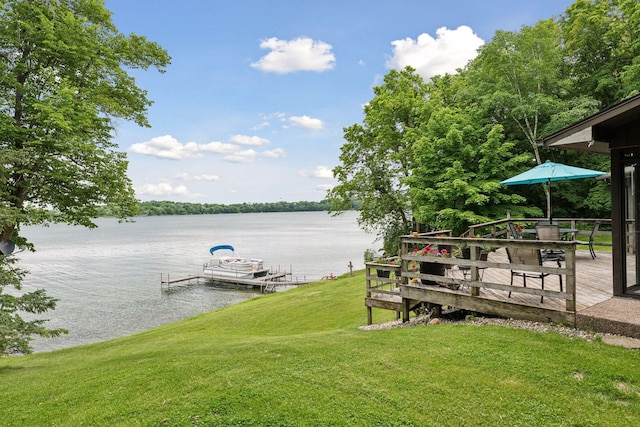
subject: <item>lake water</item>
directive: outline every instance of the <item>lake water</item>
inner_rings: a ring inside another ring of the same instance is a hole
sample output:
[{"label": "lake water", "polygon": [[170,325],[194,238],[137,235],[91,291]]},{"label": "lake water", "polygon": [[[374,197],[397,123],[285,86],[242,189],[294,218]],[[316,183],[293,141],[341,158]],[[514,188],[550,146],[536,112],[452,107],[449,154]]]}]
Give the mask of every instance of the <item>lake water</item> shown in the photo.
[{"label": "lake water", "polygon": [[69,334],[50,339],[36,338],[32,344],[34,351],[45,351],[95,342],[130,334],[222,307],[260,295],[257,291],[220,289],[209,285],[192,285],[167,292],[160,289],[161,274],[177,278],[201,272],[202,264],[208,260],[210,247],[219,244],[232,244],[239,256],[264,258],[265,267],[292,272],[293,277],[312,282],[330,274],[339,275],[348,272],[350,261],[355,271],[364,268],[363,254],[366,249],[377,247],[373,236],[359,229],[356,222],[357,213],[352,211],[334,218],[325,212],[315,212],[139,217],[132,223],[119,223],[116,219],[97,219],[98,229],[56,225],[49,227],[23,227],[22,233],[35,245],[37,252],[20,252],[20,266],[30,272],[24,282],[25,292],[44,287],[50,296],[60,299],[56,309],[37,317],[49,319],[48,328],[68,328]]}]

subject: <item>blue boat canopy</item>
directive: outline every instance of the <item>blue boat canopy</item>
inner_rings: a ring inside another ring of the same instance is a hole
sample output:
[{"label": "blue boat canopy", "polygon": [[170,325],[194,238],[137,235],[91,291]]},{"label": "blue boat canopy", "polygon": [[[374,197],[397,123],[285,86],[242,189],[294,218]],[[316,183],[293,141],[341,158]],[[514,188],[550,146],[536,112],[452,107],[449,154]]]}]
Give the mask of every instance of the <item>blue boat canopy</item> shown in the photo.
[{"label": "blue boat canopy", "polygon": [[235,251],[232,245],[217,245],[217,246],[211,247],[210,250],[210,254],[213,254],[215,251],[220,250],[226,249],[227,250]]}]

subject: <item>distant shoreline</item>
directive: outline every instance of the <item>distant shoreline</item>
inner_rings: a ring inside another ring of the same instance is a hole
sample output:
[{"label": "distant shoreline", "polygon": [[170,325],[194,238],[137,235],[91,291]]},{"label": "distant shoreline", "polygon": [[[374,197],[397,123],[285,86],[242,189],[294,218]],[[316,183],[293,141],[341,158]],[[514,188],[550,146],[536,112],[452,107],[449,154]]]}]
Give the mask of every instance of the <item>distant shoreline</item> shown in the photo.
[{"label": "distant shoreline", "polygon": [[[331,211],[331,204],[326,201],[315,202],[311,201],[259,203],[243,203],[226,205],[222,204],[199,203],[164,201],[138,201],[138,212],[136,216],[151,216],[184,215],[218,214],[231,213],[259,213],[282,212],[296,212]],[[117,210],[110,206],[103,206],[98,209],[98,215],[101,217],[117,217]],[[357,204],[353,203],[349,210],[357,209]]]}]

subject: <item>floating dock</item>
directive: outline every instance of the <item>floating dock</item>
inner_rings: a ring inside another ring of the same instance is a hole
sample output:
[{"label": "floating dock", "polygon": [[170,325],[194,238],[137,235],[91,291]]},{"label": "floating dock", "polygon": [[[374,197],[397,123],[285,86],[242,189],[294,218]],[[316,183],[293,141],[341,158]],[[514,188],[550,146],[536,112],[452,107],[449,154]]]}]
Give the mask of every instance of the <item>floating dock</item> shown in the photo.
[{"label": "floating dock", "polygon": [[165,275],[161,273],[161,289],[165,290],[169,290],[173,287],[187,286],[196,284],[213,283],[224,285],[251,288],[259,288],[261,292],[267,293],[274,292],[278,286],[296,286],[306,284],[306,280],[302,281],[297,279],[293,280],[291,273],[283,272],[273,272],[261,277],[247,278],[220,276],[201,273],[178,278],[176,279],[171,279],[169,274]]}]

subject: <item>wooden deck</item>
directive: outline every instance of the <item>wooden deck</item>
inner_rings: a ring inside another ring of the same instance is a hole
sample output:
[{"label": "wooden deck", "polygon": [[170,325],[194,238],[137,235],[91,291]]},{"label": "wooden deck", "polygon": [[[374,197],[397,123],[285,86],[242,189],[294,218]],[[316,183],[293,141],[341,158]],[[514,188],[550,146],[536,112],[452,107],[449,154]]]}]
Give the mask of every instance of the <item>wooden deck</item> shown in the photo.
[{"label": "wooden deck", "polygon": [[[576,312],[607,300],[613,296],[612,289],[612,258],[610,252],[598,252],[596,258],[592,259],[588,250],[576,250]],[[534,295],[519,294],[513,293],[510,299],[506,291],[482,290],[493,299],[525,304],[548,309],[564,310],[564,301],[556,298],[545,298],[541,304],[540,298]],[[487,268],[484,272],[483,281],[488,281],[502,283],[510,283],[510,270]],[[508,263],[505,249],[503,248],[489,254],[489,261]],[[559,282],[557,276],[548,276],[545,282],[546,289],[559,289]],[[535,279],[528,279],[527,286],[536,288],[540,286],[540,281]],[[448,271],[454,276],[461,273],[454,268]],[[514,278],[516,284],[521,284],[522,278]]]},{"label": "wooden deck", "polygon": [[[529,320],[562,323],[595,331],[640,338],[640,284],[628,287],[624,297],[614,297],[613,274],[613,261],[611,252],[596,250],[597,257],[592,259],[586,246],[580,245],[574,240],[531,240],[518,238],[506,225],[509,221],[525,226],[541,220],[521,218],[500,220],[473,226],[462,237],[452,237],[449,231],[435,231],[402,236],[401,264],[393,266],[377,263],[366,262],[366,293],[365,302],[369,324],[373,323],[373,308],[393,310],[407,322],[411,313],[421,306],[436,312],[443,307],[466,310],[478,313]],[[510,263],[506,248],[522,253],[532,250],[565,252],[561,264],[548,261],[540,265],[518,255]],[[539,278],[528,279],[526,289],[520,276],[511,283],[511,271],[523,271],[546,274],[544,290]],[[446,248],[450,255],[469,247],[469,259],[434,255],[433,248]],[[569,224],[571,229],[584,230],[584,224],[607,220],[595,219],[568,219],[557,220]],[[635,274],[635,253],[627,256],[627,271]],[[446,265],[446,272],[436,269],[434,264]],[[481,251],[490,251],[487,260],[480,257]],[[637,277],[628,277],[628,283],[637,283]],[[385,269],[392,277],[379,277]],[[459,266],[467,266],[466,277]],[[562,276],[563,289],[559,288]]]},{"label": "wooden deck", "polygon": [[[408,312],[418,305],[425,303],[436,306],[446,306],[509,317],[543,321],[551,321],[576,325],[576,313],[612,298],[612,258],[610,252],[598,252],[596,259],[592,259],[588,250],[576,250],[568,254],[569,265],[559,268],[547,267],[542,269],[563,274],[564,290],[560,292],[558,275],[552,274],[545,279],[545,290],[540,289],[540,279],[527,279],[527,289],[522,287],[522,278],[514,278],[514,286],[510,286],[510,265],[504,246],[490,253],[486,262],[477,261],[472,263],[487,266],[475,282],[467,273],[466,280],[457,265],[468,260],[445,260],[449,265],[444,278],[439,280],[441,285],[424,285],[414,278],[423,276],[403,269],[390,279],[378,279],[374,266],[367,269],[368,292],[365,301],[368,311],[368,323],[372,322],[372,308],[382,308],[402,313],[408,321]],[[575,285],[575,298],[572,290]],[[504,244],[512,244],[503,240]]]}]

